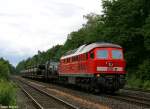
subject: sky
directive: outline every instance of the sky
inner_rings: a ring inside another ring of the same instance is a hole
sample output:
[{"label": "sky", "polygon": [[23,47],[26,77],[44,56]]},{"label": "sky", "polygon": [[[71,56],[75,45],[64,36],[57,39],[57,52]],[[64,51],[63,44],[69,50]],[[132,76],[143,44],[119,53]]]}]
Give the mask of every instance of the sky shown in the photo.
[{"label": "sky", "polygon": [[22,60],[32,56],[36,54],[38,50],[43,51],[45,51],[55,45],[60,44],[64,44],[67,38],[67,35],[73,31],[75,31],[82,27],[82,24],[86,23],[86,19],[83,18],[83,15],[86,15],[92,12],[93,13],[100,14],[102,10],[101,4],[101,0],[0,0],[0,57],[4,57],[4,59],[9,60],[11,64],[15,66]]}]

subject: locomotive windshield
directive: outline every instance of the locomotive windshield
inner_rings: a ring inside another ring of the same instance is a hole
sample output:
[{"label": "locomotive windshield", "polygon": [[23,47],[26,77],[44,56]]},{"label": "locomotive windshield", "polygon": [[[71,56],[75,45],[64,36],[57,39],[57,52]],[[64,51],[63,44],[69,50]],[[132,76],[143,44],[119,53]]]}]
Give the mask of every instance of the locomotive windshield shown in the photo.
[{"label": "locomotive windshield", "polygon": [[122,51],[120,50],[112,50],[112,58],[115,59],[122,59],[123,58],[122,53]]},{"label": "locomotive windshield", "polygon": [[97,53],[97,58],[101,59],[105,59],[108,58],[108,50],[98,50]]}]

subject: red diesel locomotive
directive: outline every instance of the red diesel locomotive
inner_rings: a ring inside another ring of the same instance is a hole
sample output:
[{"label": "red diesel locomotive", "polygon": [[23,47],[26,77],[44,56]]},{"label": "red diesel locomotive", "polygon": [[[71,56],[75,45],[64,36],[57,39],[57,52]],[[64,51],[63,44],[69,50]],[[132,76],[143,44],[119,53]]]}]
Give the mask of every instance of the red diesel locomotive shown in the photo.
[{"label": "red diesel locomotive", "polygon": [[57,83],[68,84],[73,84],[93,91],[98,89],[100,91],[105,91],[113,93],[121,88],[125,85],[125,80],[126,70],[125,72],[126,63],[123,54],[123,48],[120,46],[115,44],[109,43],[93,43],[91,44],[87,44],[83,45],[76,49],[68,52],[63,56],[61,57],[60,62],[57,62],[49,61],[44,64],[30,67],[25,70],[21,71],[23,77],[46,80]]},{"label": "red diesel locomotive", "polygon": [[61,57],[59,65],[58,70],[59,79],[63,80],[63,82],[67,82],[71,84],[75,84],[81,86],[86,87],[89,89],[93,89],[106,90],[112,92],[116,91],[124,86],[125,82],[125,77],[126,73],[125,69],[126,63],[123,54],[123,48],[120,46],[115,44],[109,43],[94,43],[86,45],[86,44],[79,47],[78,49],[72,50],[68,52],[63,56]]}]

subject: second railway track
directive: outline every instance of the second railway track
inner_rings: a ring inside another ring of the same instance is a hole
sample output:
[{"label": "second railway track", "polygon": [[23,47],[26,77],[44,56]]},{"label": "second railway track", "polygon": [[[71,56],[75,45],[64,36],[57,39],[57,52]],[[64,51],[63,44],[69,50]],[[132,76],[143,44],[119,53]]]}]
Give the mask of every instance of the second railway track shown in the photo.
[{"label": "second railway track", "polygon": [[26,94],[31,100],[32,98],[32,100],[38,109],[77,109],[79,108],[69,103],[58,98],[43,91],[42,90],[35,87],[25,82],[21,81],[17,81],[17,83],[20,87]]},{"label": "second railway track", "polygon": [[112,98],[127,102],[132,103],[138,105],[149,107],[150,107],[150,100],[149,96],[150,98],[150,93],[148,92],[137,90],[126,89],[122,89],[118,92],[120,93],[117,93],[113,96],[109,96]]},{"label": "second railway track", "polygon": [[[137,96],[126,95],[122,95],[118,94],[120,95],[110,96],[110,97],[115,99],[127,102],[132,103],[138,105],[140,105],[146,107],[150,107],[150,99],[146,98],[141,98]],[[107,97],[108,97],[108,96],[107,95]]]}]

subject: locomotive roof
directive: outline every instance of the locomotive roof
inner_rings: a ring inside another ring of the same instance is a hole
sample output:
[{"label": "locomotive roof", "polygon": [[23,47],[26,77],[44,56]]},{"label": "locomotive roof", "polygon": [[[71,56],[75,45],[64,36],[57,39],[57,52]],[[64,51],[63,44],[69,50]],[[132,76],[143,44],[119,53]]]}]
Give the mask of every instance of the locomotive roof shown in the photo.
[{"label": "locomotive roof", "polygon": [[63,56],[60,58],[63,59],[67,58],[81,54],[86,53],[95,48],[102,47],[110,47],[119,48],[123,48],[119,45],[110,43],[94,43],[90,44],[87,44],[89,45],[85,44],[76,49],[69,51]]}]

